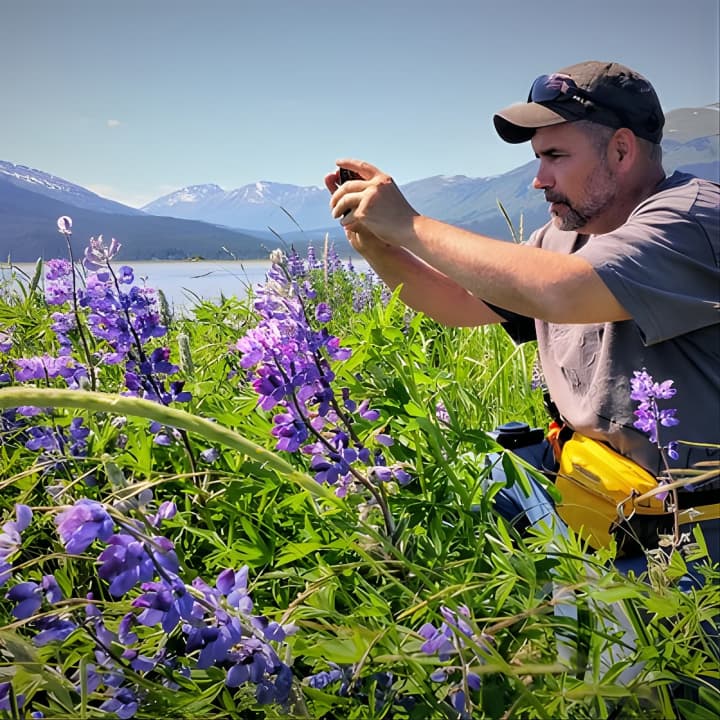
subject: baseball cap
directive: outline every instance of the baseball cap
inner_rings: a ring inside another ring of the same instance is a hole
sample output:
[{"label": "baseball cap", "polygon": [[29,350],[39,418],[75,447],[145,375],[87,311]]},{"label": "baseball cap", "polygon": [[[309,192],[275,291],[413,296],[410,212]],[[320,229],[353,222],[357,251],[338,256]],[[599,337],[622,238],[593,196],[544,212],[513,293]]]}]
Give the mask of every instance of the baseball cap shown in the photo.
[{"label": "baseball cap", "polygon": [[533,83],[526,103],[514,104],[496,113],[493,119],[495,127],[501,138],[510,143],[521,143],[531,139],[537,128],[579,120],[587,120],[615,128],[627,127],[636,135],[653,143],[660,143],[665,119],[659,100],[651,84],[640,74],[621,64],[597,61],[586,61],[562,69],[552,74],[539,76]]}]

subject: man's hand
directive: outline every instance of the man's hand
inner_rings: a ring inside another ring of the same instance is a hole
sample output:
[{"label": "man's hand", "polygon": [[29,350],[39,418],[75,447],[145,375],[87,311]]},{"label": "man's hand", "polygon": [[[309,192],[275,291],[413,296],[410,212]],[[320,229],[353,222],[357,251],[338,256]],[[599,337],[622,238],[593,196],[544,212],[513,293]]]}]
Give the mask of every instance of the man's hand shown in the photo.
[{"label": "man's hand", "polygon": [[[404,246],[412,233],[413,219],[419,215],[409,204],[397,187],[392,178],[371,164],[353,159],[342,159],[337,161],[338,166],[355,172],[361,179],[351,180],[339,186],[339,172],[329,174],[325,179],[325,184],[332,195],[330,203],[333,217],[340,220],[347,232],[349,241],[360,252],[364,251],[354,243],[363,244],[373,236],[389,245]],[[350,233],[357,233],[358,237],[354,240]]]}]

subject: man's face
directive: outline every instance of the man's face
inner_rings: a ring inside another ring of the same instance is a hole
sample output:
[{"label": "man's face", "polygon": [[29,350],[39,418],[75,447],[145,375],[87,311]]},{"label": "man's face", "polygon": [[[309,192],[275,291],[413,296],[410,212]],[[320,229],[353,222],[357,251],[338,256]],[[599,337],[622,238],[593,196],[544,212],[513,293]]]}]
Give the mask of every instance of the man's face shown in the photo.
[{"label": "man's face", "polygon": [[560,230],[590,233],[602,231],[604,215],[613,207],[617,197],[616,178],[608,164],[607,151],[598,149],[586,131],[569,123],[563,123],[558,125],[538,129],[532,139],[532,146],[540,162],[533,185],[537,189],[544,190],[555,226]]}]

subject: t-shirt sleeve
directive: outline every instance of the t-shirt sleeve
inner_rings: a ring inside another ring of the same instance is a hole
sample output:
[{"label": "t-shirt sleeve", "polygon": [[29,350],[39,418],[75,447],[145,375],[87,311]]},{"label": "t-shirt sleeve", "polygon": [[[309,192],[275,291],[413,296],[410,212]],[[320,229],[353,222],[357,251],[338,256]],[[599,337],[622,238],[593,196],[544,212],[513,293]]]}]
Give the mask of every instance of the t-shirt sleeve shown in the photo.
[{"label": "t-shirt sleeve", "polygon": [[485,304],[504,319],[502,326],[515,343],[520,344],[532,341],[537,339],[534,319],[499,307],[485,301]]},{"label": "t-shirt sleeve", "polygon": [[631,315],[640,330],[645,344],[650,345],[717,323],[720,319],[720,273],[718,267],[718,248],[717,205],[714,212],[714,222],[706,223],[689,214],[666,208],[651,207],[635,212],[621,228],[608,234],[595,236],[576,253],[587,259],[615,297]]}]

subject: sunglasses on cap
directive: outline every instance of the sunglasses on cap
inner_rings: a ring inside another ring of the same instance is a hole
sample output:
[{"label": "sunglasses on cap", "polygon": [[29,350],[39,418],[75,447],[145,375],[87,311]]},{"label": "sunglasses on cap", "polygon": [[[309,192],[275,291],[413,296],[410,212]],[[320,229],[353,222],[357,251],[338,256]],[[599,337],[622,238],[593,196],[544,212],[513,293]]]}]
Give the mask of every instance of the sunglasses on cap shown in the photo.
[{"label": "sunglasses on cap", "polygon": [[579,104],[585,113],[591,111],[597,107],[611,112],[622,123],[629,121],[623,111],[606,102],[598,101],[592,93],[577,86],[575,82],[570,76],[559,73],[539,76],[533,83],[529,93],[527,102],[541,103],[573,101]]},{"label": "sunglasses on cap", "polygon": [[589,101],[595,104],[603,104],[596,101],[592,94],[578,87],[573,79],[567,75],[554,73],[549,75],[541,75],[532,83],[527,102],[543,103],[570,100],[574,100],[578,102]]}]

